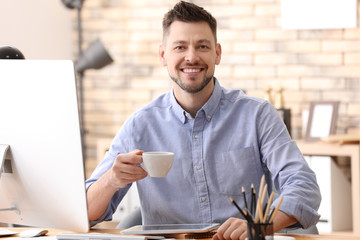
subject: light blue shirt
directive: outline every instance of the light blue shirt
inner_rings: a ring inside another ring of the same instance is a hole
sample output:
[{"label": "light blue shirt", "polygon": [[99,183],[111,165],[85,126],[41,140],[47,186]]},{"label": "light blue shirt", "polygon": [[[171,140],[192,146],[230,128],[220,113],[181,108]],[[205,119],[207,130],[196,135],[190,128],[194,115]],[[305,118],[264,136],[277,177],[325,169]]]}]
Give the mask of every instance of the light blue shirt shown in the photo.
[{"label": "light blue shirt", "polygon": [[[125,123],[115,137],[112,144],[103,161],[95,170],[90,179],[86,181],[87,188],[111,167],[116,156],[121,153],[127,153],[136,149],[147,151],[167,151],[175,153],[174,164],[165,178],[156,178],[148,177],[137,182],[143,220],[143,224],[190,223],[222,223],[230,217],[242,217],[229,199],[230,195],[243,208],[244,204],[241,187],[246,189],[248,204],[250,200],[250,189],[252,182],[258,191],[261,177],[265,173],[269,194],[272,190],[272,182],[277,192],[284,197],[280,210],[296,218],[304,229],[316,224],[319,218],[317,211],[321,198],[315,174],[308,166],[296,144],[290,137],[284,124],[275,108],[265,100],[245,95],[241,90],[229,90],[221,87],[215,78],[215,86],[212,96],[198,112],[195,118],[181,108],[171,91],[161,96],[132,115]],[[116,192],[103,216],[96,221],[90,223],[91,225],[104,220],[110,220],[119,203],[127,192],[130,185]],[[278,198],[273,204],[277,204]]]}]

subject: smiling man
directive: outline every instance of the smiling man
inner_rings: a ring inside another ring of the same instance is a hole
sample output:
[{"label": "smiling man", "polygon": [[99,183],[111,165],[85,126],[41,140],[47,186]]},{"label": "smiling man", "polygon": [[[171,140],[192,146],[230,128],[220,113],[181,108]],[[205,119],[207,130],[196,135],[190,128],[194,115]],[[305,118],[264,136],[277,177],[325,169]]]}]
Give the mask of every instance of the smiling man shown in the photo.
[{"label": "smiling man", "polygon": [[215,65],[220,64],[221,54],[221,48],[220,44],[216,43],[216,38],[207,22],[189,22],[175,21],[168,25],[164,24],[163,43],[160,47],[159,53],[162,65],[167,67],[170,77],[176,84],[173,85],[175,96],[180,105],[194,117],[197,112],[210,97],[214,88],[214,79]]},{"label": "smiling man", "polygon": [[[265,175],[269,194],[273,187],[283,198],[280,210],[274,220],[274,232],[287,227],[308,228],[315,225],[319,218],[317,211],[321,198],[315,175],[308,166],[295,142],[291,140],[285,125],[272,105],[265,100],[249,96],[240,90],[231,90],[223,88],[214,76],[216,65],[220,64],[221,56],[221,45],[217,42],[216,31],[216,20],[204,9],[194,4],[181,1],[163,17],[163,40],[159,50],[161,64],[166,67],[173,84],[173,89],[133,114],[120,129],[104,159],[86,182],[89,217],[92,225],[105,220],[110,220],[112,215],[132,184],[136,182],[140,198],[143,224],[200,223],[222,223],[213,240],[234,239],[245,239],[247,235],[247,225],[242,216],[229,200],[230,195],[244,208],[244,201],[241,189],[241,185],[248,189],[247,197],[249,202],[251,183],[259,190],[261,176]],[[151,178],[141,167],[143,151],[169,151],[175,153],[174,164],[165,178]],[[274,201],[274,206],[278,203],[279,198]]]}]

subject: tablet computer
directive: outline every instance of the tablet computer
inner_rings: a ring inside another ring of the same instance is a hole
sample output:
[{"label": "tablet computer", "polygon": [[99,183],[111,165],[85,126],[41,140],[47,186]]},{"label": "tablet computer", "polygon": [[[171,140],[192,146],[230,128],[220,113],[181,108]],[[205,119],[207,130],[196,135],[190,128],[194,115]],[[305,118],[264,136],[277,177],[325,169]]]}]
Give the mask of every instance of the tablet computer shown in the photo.
[{"label": "tablet computer", "polygon": [[218,223],[202,223],[200,224],[167,224],[145,225],[138,225],[121,231],[122,234],[168,234],[189,233],[203,233],[211,231],[218,228],[221,225]]}]

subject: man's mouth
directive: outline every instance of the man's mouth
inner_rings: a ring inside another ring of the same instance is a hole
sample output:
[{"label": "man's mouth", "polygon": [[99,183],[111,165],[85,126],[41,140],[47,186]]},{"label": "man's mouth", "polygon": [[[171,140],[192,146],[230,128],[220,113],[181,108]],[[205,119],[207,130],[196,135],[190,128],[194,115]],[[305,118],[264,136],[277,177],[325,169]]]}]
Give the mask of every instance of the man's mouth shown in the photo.
[{"label": "man's mouth", "polygon": [[185,68],[181,69],[184,73],[197,73],[202,71],[202,68]]}]

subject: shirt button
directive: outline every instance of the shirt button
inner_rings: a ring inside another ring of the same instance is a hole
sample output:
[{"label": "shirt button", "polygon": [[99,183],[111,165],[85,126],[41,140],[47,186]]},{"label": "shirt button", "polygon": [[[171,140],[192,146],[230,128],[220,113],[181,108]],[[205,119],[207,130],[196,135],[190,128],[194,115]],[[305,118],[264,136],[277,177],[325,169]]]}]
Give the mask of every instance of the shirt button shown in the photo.
[{"label": "shirt button", "polygon": [[202,197],[201,200],[202,202],[206,201],[206,197]]},{"label": "shirt button", "polygon": [[194,136],[195,139],[198,139],[199,137],[198,133],[197,135],[196,133]]},{"label": "shirt button", "polygon": [[200,164],[199,166],[198,164],[196,167],[197,170],[200,170],[201,168]]},{"label": "shirt button", "polygon": [[207,117],[210,121],[211,117],[209,114]]}]

